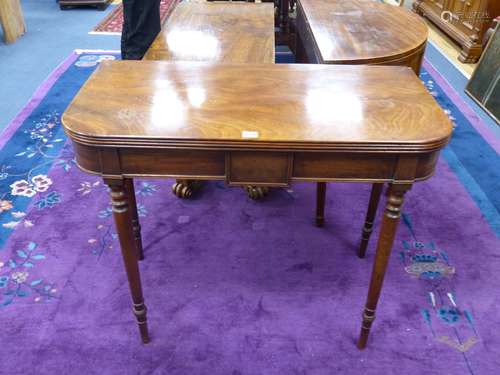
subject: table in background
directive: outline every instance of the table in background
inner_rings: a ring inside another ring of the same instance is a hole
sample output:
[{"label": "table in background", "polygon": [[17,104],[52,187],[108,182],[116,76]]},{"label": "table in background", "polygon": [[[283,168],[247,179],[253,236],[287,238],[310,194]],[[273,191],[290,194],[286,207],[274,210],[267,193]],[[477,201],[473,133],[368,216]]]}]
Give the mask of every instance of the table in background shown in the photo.
[{"label": "table in background", "polygon": [[253,3],[239,3],[227,2],[223,3],[203,2],[182,2],[178,4],[144,57],[145,60],[192,61],[198,61],[242,63],[274,63],[274,8],[272,3],[257,4]]},{"label": "table in background", "polygon": [[415,182],[432,176],[441,149],[448,141],[452,129],[450,121],[418,78],[409,69],[401,67],[262,64],[189,64],[183,63],[118,61],[102,63],[76,96],[62,118],[64,127],[73,144],[78,165],[85,171],[102,176],[111,190],[112,207],[133,301],[133,308],[144,343],[150,341],[138,264],[140,228],[132,223],[137,211],[132,185],[134,177],[170,177],[192,179],[224,180],[230,185],[258,185],[287,186],[294,181],[339,181],[389,183],[389,188],[358,344],[360,350],[365,347],[375,312],[401,212],[404,194]]},{"label": "table in background", "polygon": [[403,8],[380,3],[372,0],[298,0],[296,25],[297,31],[297,61],[324,64],[364,64],[409,66],[418,74],[422,61],[428,34],[427,25],[418,16]]}]

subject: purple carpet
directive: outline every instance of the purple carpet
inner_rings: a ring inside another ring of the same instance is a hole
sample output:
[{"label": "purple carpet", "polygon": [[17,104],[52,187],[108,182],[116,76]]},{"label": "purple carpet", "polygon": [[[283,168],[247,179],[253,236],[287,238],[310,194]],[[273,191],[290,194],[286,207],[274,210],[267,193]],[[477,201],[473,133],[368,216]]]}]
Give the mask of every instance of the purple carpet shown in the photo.
[{"label": "purple carpet", "polygon": [[355,254],[369,196],[368,184],[328,184],[327,221],[324,229],[314,227],[315,184],[297,184],[288,189],[275,189],[262,203],[250,200],[242,189],[225,187],[222,182],[207,183],[195,200],[177,200],[170,191],[171,180],[136,180],[136,186],[146,259],[140,263],[152,342],[142,346],[131,309],[131,303],[106,189],[100,179],[77,170],[72,160],[72,152],[61,132],[60,114],[97,63],[103,54],[73,55],[37,94],[46,97],[22,112],[2,138],[3,148],[0,152],[0,208],[3,244],[0,249],[0,374],[426,374],[500,374],[500,242],[475,200],[446,160],[441,158],[434,178],[418,184],[409,192],[368,348],[360,352],[355,347],[373,259],[376,234],[372,238],[366,259],[360,261]]}]

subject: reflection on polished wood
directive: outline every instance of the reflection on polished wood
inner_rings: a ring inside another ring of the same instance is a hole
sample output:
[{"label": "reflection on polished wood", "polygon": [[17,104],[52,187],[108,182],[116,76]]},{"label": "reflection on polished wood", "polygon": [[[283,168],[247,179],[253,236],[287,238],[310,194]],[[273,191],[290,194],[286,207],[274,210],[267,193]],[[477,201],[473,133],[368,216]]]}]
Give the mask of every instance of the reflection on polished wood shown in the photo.
[{"label": "reflection on polished wood", "polygon": [[269,3],[256,4],[250,3],[205,3],[181,2],[175,9],[162,30],[155,40],[145,56],[145,60],[192,61],[203,61],[245,63],[253,62],[258,63],[274,63],[274,6]]},{"label": "reflection on polished wood", "polygon": [[375,312],[401,212],[403,197],[414,182],[428,178],[433,174],[440,150],[448,141],[452,129],[450,121],[411,70],[401,67],[370,66],[214,64],[118,61],[103,62],[77,95],[63,116],[63,126],[73,142],[77,163],[85,171],[100,175],[111,188],[114,214],[138,324],[144,343],[149,340],[146,315],[137,261],[132,215],[134,203],[125,187],[137,176],[155,176],[194,179],[225,180],[229,185],[287,186],[294,181],[366,181],[389,184],[389,191],[375,258],[358,344],[359,349],[365,348]]},{"label": "reflection on polished wood", "polygon": [[[266,4],[182,2],[176,8],[166,24],[144,57],[145,60],[184,61],[207,61],[225,63],[274,63],[274,4]],[[178,180],[172,186],[173,193],[180,198],[188,198],[201,187],[200,181]],[[268,193],[266,188],[248,186],[246,190],[251,199],[260,199]]]},{"label": "reflection on polished wood", "polygon": [[371,0],[299,0],[297,12],[297,31],[299,38],[297,50],[300,61],[305,62],[333,64],[369,64],[400,65],[411,66],[417,73],[420,66],[427,38],[427,26],[418,16],[403,8],[397,7]]},{"label": "reflection on polished wood", "polygon": [[[330,148],[347,149],[357,147],[367,151],[403,149],[409,152],[439,147],[446,136],[448,120],[434,100],[425,90],[420,80],[407,68],[397,67],[249,64],[176,63],[144,61],[139,64],[127,61],[104,62],[86,83],[64,116],[68,131],[84,144],[94,144],[104,140],[113,144],[150,145],[177,147],[188,145],[193,148],[221,147],[221,143],[236,148],[267,146],[270,141],[275,149],[326,149]],[[99,109],[87,110],[97,102]]]}]

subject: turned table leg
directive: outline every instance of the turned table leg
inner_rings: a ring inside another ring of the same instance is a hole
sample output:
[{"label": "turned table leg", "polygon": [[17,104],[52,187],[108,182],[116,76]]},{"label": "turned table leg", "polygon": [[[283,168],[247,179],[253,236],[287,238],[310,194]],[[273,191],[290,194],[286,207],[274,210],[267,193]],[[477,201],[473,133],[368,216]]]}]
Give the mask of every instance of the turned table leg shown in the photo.
[{"label": "turned table leg", "polygon": [[317,184],[317,188],[316,213],[316,217],[315,221],[317,227],[322,227],[324,224],[325,201],[326,195],[326,182],[318,182]]},{"label": "turned table leg", "polygon": [[142,242],[141,231],[136,201],[134,186],[132,179],[126,179],[125,184],[126,193],[128,196],[131,210],[132,224],[136,253],[139,260],[143,260],[144,258]]},{"label": "turned table leg", "polygon": [[362,233],[360,246],[358,250],[358,257],[364,258],[371,233],[372,233],[374,221],[383,188],[383,183],[373,183],[371,191],[369,205]]},{"label": "turned table leg", "polygon": [[118,235],[122,254],[127,275],[133,302],[133,311],[136,318],[143,344],[149,342],[149,338],[146,313],[147,310],[143,298],[139,268],[138,263],[135,245],[132,224],[131,200],[127,192],[127,185],[133,183],[132,179],[115,180],[106,178],[105,183],[111,188],[111,195],[113,214]]},{"label": "turned table leg", "polygon": [[404,194],[412,185],[390,185],[387,201],[377,246],[376,254],[372,271],[368,294],[363,315],[361,330],[357,345],[359,349],[364,349],[366,346],[370,330],[372,323],[375,318],[375,313],[391,251],[398,224],[399,223]]}]

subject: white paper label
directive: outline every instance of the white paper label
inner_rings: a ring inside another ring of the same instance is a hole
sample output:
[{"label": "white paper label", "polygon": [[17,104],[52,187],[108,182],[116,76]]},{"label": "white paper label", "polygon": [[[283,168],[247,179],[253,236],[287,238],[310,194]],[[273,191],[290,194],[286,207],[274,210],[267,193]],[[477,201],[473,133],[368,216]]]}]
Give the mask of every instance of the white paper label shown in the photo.
[{"label": "white paper label", "polygon": [[250,138],[254,139],[259,137],[259,133],[256,131],[248,131],[244,130],[246,131],[242,131],[242,138]]}]

